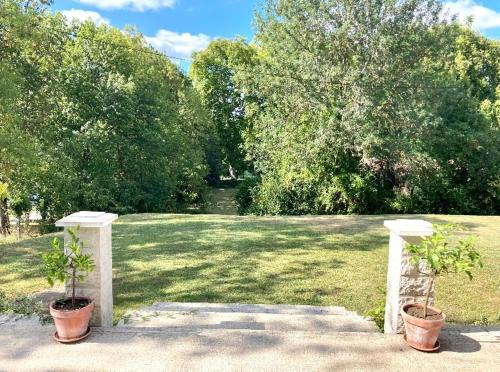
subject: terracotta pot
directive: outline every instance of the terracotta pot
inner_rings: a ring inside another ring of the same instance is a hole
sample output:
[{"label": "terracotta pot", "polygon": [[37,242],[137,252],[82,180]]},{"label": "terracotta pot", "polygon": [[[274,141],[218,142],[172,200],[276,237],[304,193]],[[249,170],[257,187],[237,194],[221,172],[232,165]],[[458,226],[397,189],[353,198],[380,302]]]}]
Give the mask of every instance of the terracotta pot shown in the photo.
[{"label": "terracotta pot", "polygon": [[439,348],[438,339],[441,330],[445,322],[445,316],[440,309],[428,306],[429,309],[442,314],[442,319],[436,320],[430,320],[418,318],[410,315],[406,312],[408,308],[413,307],[424,308],[423,304],[410,303],[402,307],[401,312],[405,328],[405,339],[408,344],[414,348],[423,351],[434,351]]},{"label": "terracotta pot", "polygon": [[94,307],[94,302],[84,297],[76,298],[80,300],[84,299],[89,301],[88,305],[82,308],[75,310],[57,310],[52,307],[56,301],[52,301],[50,304],[50,313],[53,317],[57,332],[56,340],[63,342],[68,342],[75,341],[82,338],[88,332],[89,323]]}]

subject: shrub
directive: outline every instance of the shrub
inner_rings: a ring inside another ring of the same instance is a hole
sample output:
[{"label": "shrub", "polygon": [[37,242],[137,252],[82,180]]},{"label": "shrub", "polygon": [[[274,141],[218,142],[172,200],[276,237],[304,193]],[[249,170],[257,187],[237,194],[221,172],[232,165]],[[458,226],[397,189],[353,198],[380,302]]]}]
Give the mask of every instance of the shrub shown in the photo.
[{"label": "shrub", "polygon": [[34,296],[30,295],[22,295],[16,296],[12,298],[8,298],[6,294],[2,291],[0,291],[0,313],[11,314],[21,316],[30,316],[34,315],[38,317],[41,323],[44,324],[50,322],[52,319],[45,306],[42,301],[38,300]]},{"label": "shrub", "polygon": [[259,184],[259,181],[257,177],[249,177],[239,182],[235,196],[236,201],[238,208],[238,214],[245,214],[250,213],[252,205],[255,192]]},{"label": "shrub", "polygon": [[[254,213],[259,214],[284,215],[321,214],[379,213],[388,211],[386,200],[391,192],[383,188],[377,188],[375,177],[368,173],[358,174],[351,172],[325,177],[305,172],[303,173],[291,173],[279,176],[269,175],[263,177],[260,183],[251,185],[252,195],[246,190],[241,192],[242,203],[246,203],[245,210],[250,210]],[[248,189],[250,185],[243,185],[243,189]]]}]

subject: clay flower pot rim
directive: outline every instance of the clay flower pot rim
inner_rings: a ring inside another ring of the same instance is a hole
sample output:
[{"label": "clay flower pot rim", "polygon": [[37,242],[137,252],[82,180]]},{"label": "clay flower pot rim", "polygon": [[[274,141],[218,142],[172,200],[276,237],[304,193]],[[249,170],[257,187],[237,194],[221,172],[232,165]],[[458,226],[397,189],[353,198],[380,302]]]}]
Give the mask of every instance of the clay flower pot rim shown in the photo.
[{"label": "clay flower pot rim", "polygon": [[71,299],[69,298],[64,298],[51,301],[49,307],[50,305],[50,311],[56,313],[62,314],[67,313],[77,313],[83,311],[90,306],[94,305],[94,301],[87,297],[79,296],[74,298],[76,299],[74,300],[87,300],[88,304],[82,308],[70,310],[63,310],[55,309],[54,304],[58,301]]},{"label": "clay flower pot rim", "polygon": [[413,316],[407,313],[407,308],[413,307],[424,308],[424,304],[420,303],[408,303],[401,308],[401,312],[404,319],[405,318],[413,324],[426,323],[430,325],[439,325],[443,324],[446,318],[445,314],[443,313],[441,309],[431,306],[426,307],[438,313],[443,317],[440,319],[424,319]]}]

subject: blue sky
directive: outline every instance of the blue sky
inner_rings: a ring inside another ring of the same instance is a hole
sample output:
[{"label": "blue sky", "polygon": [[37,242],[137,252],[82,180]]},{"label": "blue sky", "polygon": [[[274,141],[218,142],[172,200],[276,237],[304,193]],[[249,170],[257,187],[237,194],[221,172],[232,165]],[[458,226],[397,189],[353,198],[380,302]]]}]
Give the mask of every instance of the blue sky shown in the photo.
[{"label": "blue sky", "polygon": [[[189,58],[192,52],[204,48],[214,37],[223,37],[230,38],[240,35],[251,41],[254,32],[252,24],[255,9],[264,0],[55,0],[52,9],[56,11],[62,11],[68,18],[81,20],[90,18],[99,23],[103,22],[122,29],[127,24],[136,25],[153,46],[171,56]],[[443,0],[446,9],[453,14],[457,14],[460,19],[464,19],[470,15],[475,16],[474,28],[491,38],[500,39],[500,0]]]}]

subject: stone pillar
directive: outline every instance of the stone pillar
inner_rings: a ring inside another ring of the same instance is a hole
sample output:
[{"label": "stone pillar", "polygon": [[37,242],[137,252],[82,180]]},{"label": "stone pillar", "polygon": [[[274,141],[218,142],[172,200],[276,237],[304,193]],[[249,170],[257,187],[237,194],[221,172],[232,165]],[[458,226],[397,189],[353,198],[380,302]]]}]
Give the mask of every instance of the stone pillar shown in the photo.
[{"label": "stone pillar", "polygon": [[[93,326],[111,327],[113,318],[112,276],[112,231],[111,226],[112,222],[118,218],[119,215],[102,212],[77,212],[66,217],[56,222],[56,226],[65,228],[64,238],[66,246],[69,239],[67,229],[80,226],[78,237],[84,244],[84,254],[92,254],[95,266],[94,269],[84,281],[76,284],[75,290],[77,295],[91,298],[95,303],[95,308],[90,324]],[[72,287],[71,282],[67,282],[65,287],[66,295],[71,296]]]},{"label": "stone pillar", "polygon": [[[412,302],[423,302],[430,279],[425,264],[421,263],[417,266],[412,264],[409,255],[404,249],[405,243],[416,244],[420,243],[423,237],[432,235],[432,223],[422,220],[397,219],[399,220],[392,220],[384,221],[384,226],[390,230],[389,255],[388,264],[384,332],[387,333],[404,333],[404,328],[402,318],[400,314],[400,310],[403,305]],[[432,288],[430,294],[432,304],[434,297],[434,288]]]}]

